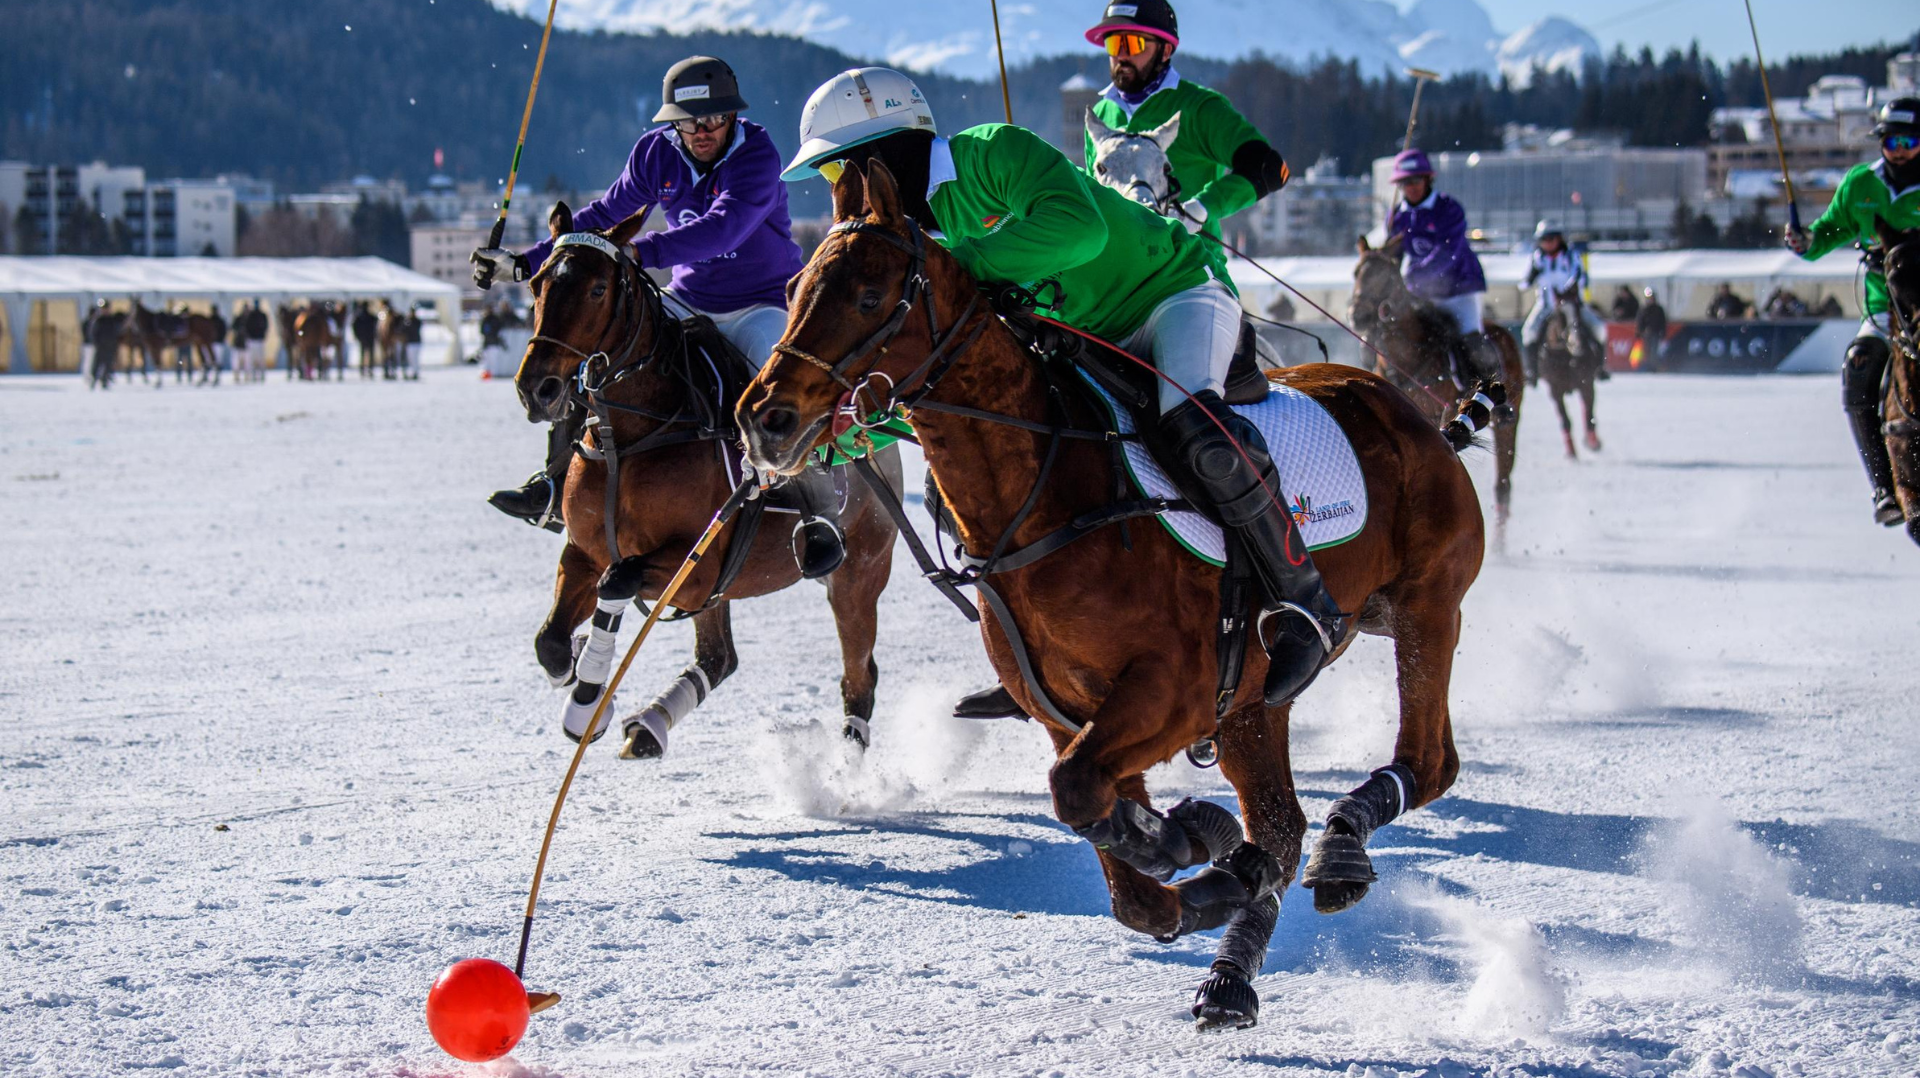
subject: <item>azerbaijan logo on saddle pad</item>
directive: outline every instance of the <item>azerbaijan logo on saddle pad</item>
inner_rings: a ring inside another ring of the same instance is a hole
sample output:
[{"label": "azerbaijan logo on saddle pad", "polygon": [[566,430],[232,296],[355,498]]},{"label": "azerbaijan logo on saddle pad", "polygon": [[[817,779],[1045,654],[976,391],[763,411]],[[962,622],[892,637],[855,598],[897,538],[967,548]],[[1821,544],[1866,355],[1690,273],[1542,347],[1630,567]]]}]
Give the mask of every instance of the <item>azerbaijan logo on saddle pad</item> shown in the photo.
[{"label": "azerbaijan logo on saddle pad", "polygon": [[[1356,456],[1343,430],[1323,406],[1296,389],[1275,385],[1263,402],[1234,409],[1255,423],[1266,440],[1280,478],[1280,489],[1291,499],[1287,506],[1309,549],[1316,550],[1346,542],[1363,530],[1368,512],[1365,481]],[[1162,514],[1157,519],[1191,553],[1215,566],[1224,565],[1225,545],[1219,527],[1199,512],[1179,511]],[[1178,499],[1182,497],[1164,471],[1137,440],[1124,443],[1124,459],[1133,482],[1145,497]],[[1116,404],[1097,384],[1088,379],[1105,403],[1119,432],[1134,431],[1133,414]]]}]

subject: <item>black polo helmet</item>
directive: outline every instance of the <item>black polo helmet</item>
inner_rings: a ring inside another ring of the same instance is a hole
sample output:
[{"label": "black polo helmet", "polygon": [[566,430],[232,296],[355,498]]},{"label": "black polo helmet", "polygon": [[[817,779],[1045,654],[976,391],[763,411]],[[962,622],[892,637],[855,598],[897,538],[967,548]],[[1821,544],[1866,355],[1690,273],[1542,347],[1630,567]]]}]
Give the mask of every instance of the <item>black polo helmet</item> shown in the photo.
[{"label": "black polo helmet", "polygon": [[1179,42],[1177,19],[1172,6],[1165,0],[1114,0],[1104,7],[1102,20],[1085,33],[1086,40],[1095,45],[1103,45],[1107,34],[1128,31],[1144,32],[1176,46]]},{"label": "black polo helmet", "polygon": [[748,104],[740,95],[736,76],[730,66],[720,59],[706,56],[694,56],[675,63],[667,72],[663,81],[662,106],[652,119],[655,123],[694,119],[746,110]]},{"label": "black polo helmet", "polygon": [[1875,138],[1882,138],[1891,134],[1920,135],[1920,98],[1910,97],[1899,97],[1887,102],[1879,112],[1874,130]]}]

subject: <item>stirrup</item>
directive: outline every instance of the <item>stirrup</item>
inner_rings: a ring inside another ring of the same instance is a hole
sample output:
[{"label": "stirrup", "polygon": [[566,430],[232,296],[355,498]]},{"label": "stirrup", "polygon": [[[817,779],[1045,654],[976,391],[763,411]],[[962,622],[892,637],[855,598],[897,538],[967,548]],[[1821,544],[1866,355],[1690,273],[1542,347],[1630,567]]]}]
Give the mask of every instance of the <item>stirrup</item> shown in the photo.
[{"label": "stirrup", "polygon": [[[1272,644],[1266,637],[1266,626],[1269,619],[1285,611],[1291,610],[1303,617],[1314,630],[1322,646],[1323,656],[1331,655],[1334,649],[1335,640],[1319,617],[1300,605],[1292,602],[1277,602],[1261,611],[1256,620],[1256,635],[1264,651],[1271,654]],[[1336,631],[1341,630],[1340,626],[1336,625]],[[1346,617],[1342,613],[1340,621]]]},{"label": "stirrup", "polygon": [[[487,499],[488,503],[502,512],[522,520],[530,525],[557,533],[564,532],[564,523],[560,515],[560,487],[548,473],[543,471],[534,474],[522,487],[514,490],[497,491]],[[547,485],[547,496],[544,505],[539,509],[531,512],[511,504],[514,499],[527,496],[530,488],[541,481]]]},{"label": "stirrup", "polygon": [[830,575],[845,562],[846,550],[844,534],[832,520],[824,517],[809,516],[803,518],[795,528],[793,535],[794,557],[803,579],[818,579]]}]

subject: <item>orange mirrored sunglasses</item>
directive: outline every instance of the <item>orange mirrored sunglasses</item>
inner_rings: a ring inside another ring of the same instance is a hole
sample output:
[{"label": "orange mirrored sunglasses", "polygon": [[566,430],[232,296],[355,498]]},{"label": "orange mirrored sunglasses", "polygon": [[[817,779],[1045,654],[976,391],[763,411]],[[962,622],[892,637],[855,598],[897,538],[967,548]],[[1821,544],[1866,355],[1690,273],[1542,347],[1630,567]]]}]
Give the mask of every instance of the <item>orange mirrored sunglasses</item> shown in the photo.
[{"label": "orange mirrored sunglasses", "polygon": [[1156,40],[1149,35],[1133,32],[1116,32],[1106,36],[1105,45],[1108,55],[1117,57],[1137,55],[1147,51],[1150,44]]}]

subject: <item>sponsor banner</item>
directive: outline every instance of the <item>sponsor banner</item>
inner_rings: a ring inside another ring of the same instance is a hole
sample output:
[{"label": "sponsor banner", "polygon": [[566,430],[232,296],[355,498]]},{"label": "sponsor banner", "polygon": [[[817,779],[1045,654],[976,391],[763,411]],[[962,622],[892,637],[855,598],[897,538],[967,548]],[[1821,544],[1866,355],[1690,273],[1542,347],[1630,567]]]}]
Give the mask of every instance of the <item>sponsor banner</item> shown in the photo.
[{"label": "sponsor banner", "polygon": [[1606,344],[1607,368],[1613,371],[1750,374],[1772,372],[1825,322],[1817,319],[1670,323],[1666,339],[1651,346],[1639,340],[1632,324],[1608,323]]}]

